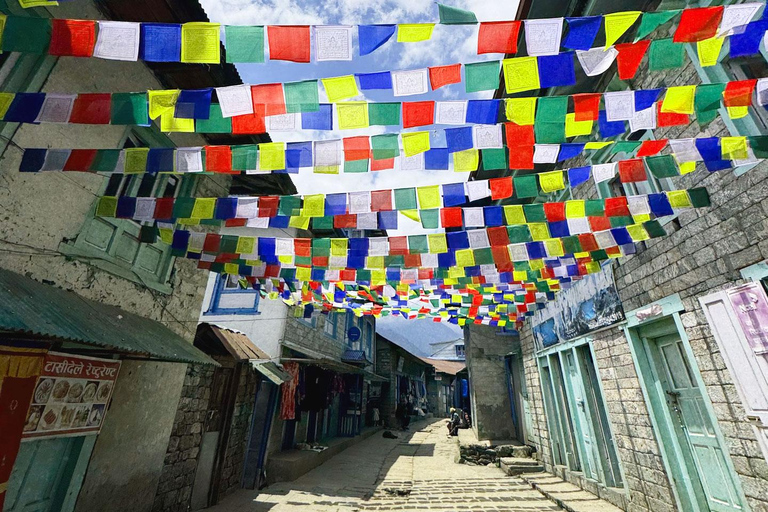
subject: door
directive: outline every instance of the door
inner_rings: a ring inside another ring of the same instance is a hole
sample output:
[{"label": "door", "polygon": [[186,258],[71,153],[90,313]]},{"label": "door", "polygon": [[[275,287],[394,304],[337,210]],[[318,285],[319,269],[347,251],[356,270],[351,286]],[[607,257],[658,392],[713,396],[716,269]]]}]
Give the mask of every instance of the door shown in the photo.
[{"label": "door", "polygon": [[640,329],[640,335],[649,354],[653,370],[664,395],[668,416],[683,456],[683,463],[691,482],[700,510],[731,511],[743,509],[737,488],[736,477],[728,462],[726,454],[718,439],[714,426],[716,420],[711,416],[702,391],[694,374],[681,338],[673,322],[659,322]]},{"label": "door", "polygon": [[550,360],[551,375],[554,392],[555,406],[558,411],[558,421],[562,434],[568,466],[573,471],[581,471],[581,463],[578,452],[576,448],[576,441],[575,434],[571,426],[573,424],[572,413],[566,393],[562,368],[558,354],[548,356]]},{"label": "door", "polygon": [[248,489],[260,489],[266,481],[266,475],[265,470],[268,445],[273,419],[276,412],[280,387],[265,379],[261,379],[255,399],[251,427],[246,451],[243,471],[242,486]]},{"label": "door", "polygon": [[589,414],[586,394],[573,350],[566,350],[562,355],[567,374],[568,383],[573,397],[576,425],[576,441],[582,452],[583,471],[586,477],[600,481],[603,481],[598,474],[599,469],[598,465],[599,457],[591,420]]},{"label": "door", "polygon": [[558,410],[555,404],[554,392],[548,358],[544,357],[539,359],[540,367],[540,373],[545,409],[545,413],[552,453],[552,461],[553,465],[565,465],[567,460],[565,443],[558,418]]},{"label": "door", "polygon": [[521,442],[525,442],[525,438],[522,423],[523,416],[524,418],[522,388],[522,378],[520,370],[521,361],[519,355],[509,355],[505,358],[507,385],[510,404],[510,412],[515,431],[515,439]]},{"label": "door", "polygon": [[[87,437],[65,437],[22,442],[10,479],[3,512],[57,512],[70,509],[75,500],[66,498],[71,486],[77,487],[75,494],[79,491],[85,468],[82,464],[78,464]],[[92,441],[87,446],[92,447]],[[67,501],[69,506],[64,506]]]}]

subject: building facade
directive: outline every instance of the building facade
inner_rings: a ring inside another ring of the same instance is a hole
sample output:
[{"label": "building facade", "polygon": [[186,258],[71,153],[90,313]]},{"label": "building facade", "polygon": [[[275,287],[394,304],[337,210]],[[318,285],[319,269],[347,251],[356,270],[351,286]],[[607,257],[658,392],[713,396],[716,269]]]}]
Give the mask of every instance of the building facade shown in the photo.
[{"label": "building facade", "polygon": [[384,425],[390,428],[395,428],[400,425],[396,415],[398,404],[403,401],[408,404],[407,408],[409,415],[418,415],[416,408],[421,409],[425,415],[429,413],[427,393],[428,374],[433,371],[432,366],[419,357],[411,353],[385,338],[381,334],[377,334],[377,350],[376,373],[388,379],[382,386],[380,414]]}]

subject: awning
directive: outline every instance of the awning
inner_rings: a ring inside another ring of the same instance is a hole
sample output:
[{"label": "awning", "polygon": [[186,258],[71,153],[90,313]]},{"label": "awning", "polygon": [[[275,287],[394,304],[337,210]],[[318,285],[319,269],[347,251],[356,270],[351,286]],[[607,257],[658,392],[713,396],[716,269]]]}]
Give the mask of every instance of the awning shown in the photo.
[{"label": "awning", "polygon": [[244,333],[217,325],[208,323],[199,323],[194,345],[209,355],[231,355],[234,359],[239,361],[254,360],[271,360],[270,356],[260,349]]},{"label": "awning", "polygon": [[253,368],[269,380],[275,384],[278,385],[291,380],[291,375],[286,372],[275,363],[271,361],[251,360],[250,363]]},{"label": "awning", "polygon": [[359,367],[329,358],[323,354],[290,342],[283,341],[282,345],[287,348],[305,355],[305,358],[295,358],[289,357],[285,358],[281,358],[280,362],[297,362],[301,364],[311,364],[322,368],[340,373],[363,375],[367,379],[372,381],[385,382],[390,379],[383,377]]},{"label": "awning", "polygon": [[147,356],[157,360],[218,365],[215,361],[196,348],[192,344],[160,323],[99,302],[88,300],[75,293],[44,284],[0,268],[0,331],[31,335],[49,340],[62,340],[104,347],[120,352]]}]

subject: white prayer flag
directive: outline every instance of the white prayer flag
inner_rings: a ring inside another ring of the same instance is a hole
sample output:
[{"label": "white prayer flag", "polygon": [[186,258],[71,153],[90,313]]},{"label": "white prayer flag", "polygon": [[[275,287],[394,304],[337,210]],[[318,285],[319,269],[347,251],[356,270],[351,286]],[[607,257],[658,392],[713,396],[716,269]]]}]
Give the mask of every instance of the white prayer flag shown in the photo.
[{"label": "white prayer flag", "polygon": [[598,245],[601,249],[606,249],[611,247],[615,247],[617,244],[610,230],[605,230],[603,231],[599,231],[594,233],[595,238]]},{"label": "white prayer flag", "polygon": [[137,61],[139,52],[140,42],[140,23],[111,21],[98,21],[98,33],[96,42],[93,53],[94,57],[111,60],[132,61]]},{"label": "white prayer flag", "polygon": [[349,213],[354,214],[367,213],[371,212],[371,195],[370,191],[363,191],[359,192],[351,192],[347,194],[348,199]]},{"label": "white prayer flag", "polygon": [[258,217],[259,209],[259,202],[258,198],[239,197],[237,198],[236,217],[241,218],[249,219]]},{"label": "white prayer flag", "polygon": [[528,261],[529,257],[526,247],[524,243],[519,243],[515,244],[510,244],[508,247],[510,255],[511,261],[515,262]]},{"label": "white prayer flag", "polygon": [[314,26],[315,34],[315,57],[317,62],[328,61],[348,61],[352,60],[352,32],[353,28],[350,26]]},{"label": "white prayer flag", "polygon": [[254,217],[256,218],[251,218],[247,220],[246,226],[252,228],[256,228],[265,229],[269,227],[270,217]]},{"label": "white prayer flag", "polygon": [[46,94],[44,101],[35,122],[42,123],[68,123],[76,97],[76,95]]},{"label": "white prayer flag", "polygon": [[313,154],[315,167],[336,166],[340,166],[343,160],[342,158],[343,150],[342,141],[338,140],[329,140],[327,141],[315,141]]},{"label": "white prayer flag", "polygon": [[609,122],[625,120],[629,120],[633,118],[635,114],[634,105],[634,91],[630,90],[628,91],[608,92],[603,95],[606,113],[606,120]]},{"label": "white prayer flag", "polygon": [[288,113],[279,115],[271,116],[266,116],[266,127],[268,132],[279,131],[295,131],[301,128],[300,119],[300,114],[296,113]]},{"label": "white prayer flag", "polygon": [[423,94],[429,91],[428,69],[422,69],[403,71],[391,71],[394,96],[402,96]]},{"label": "white prayer flag", "polygon": [[385,256],[389,255],[389,241],[385,238],[378,237],[376,238],[369,238],[369,245],[368,256]]},{"label": "white prayer flag", "polygon": [[595,76],[604,73],[611,65],[617,57],[618,51],[612,46],[607,49],[603,49],[602,47],[594,48],[585,51],[577,50],[576,54],[586,76]]},{"label": "white prayer flag", "polygon": [[466,119],[467,101],[438,101],[436,104],[435,124],[454,125],[462,125],[466,123]]},{"label": "white prayer flag", "polygon": [[501,123],[496,125],[475,125],[473,128],[473,133],[476,149],[483,149],[502,148],[503,146],[502,133],[502,127]]},{"label": "white prayer flag", "polygon": [[543,19],[535,19],[525,20],[525,36],[528,56],[554,55],[559,53],[563,26],[563,18],[547,18]]},{"label": "white prayer flag", "polygon": [[728,5],[725,6],[720,26],[717,32],[718,36],[731,35],[735,33],[739,33],[739,28],[749,23],[763,4],[761,3],[742,3],[744,4]]},{"label": "white prayer flag", "polygon": [[701,161],[702,158],[695,144],[695,139],[687,138],[689,139],[670,139],[668,143],[674,156],[679,163]]},{"label": "white prayer flag", "polygon": [[471,227],[484,227],[485,225],[483,210],[483,208],[479,207],[472,207],[468,208],[464,208],[463,211],[464,222],[464,226],[468,228]]},{"label": "white prayer flag", "polygon": [[195,173],[204,171],[202,157],[202,148],[197,147],[195,148],[178,148],[176,151],[176,171],[179,173]]},{"label": "white prayer flag", "polygon": [[465,191],[470,203],[477,200],[483,199],[490,196],[490,191],[487,179],[478,181],[469,181],[465,182]]},{"label": "white prayer flag", "polygon": [[400,170],[405,171],[421,171],[425,169],[425,156],[423,152],[409,157],[402,155],[399,158]]},{"label": "white prayer flag", "polygon": [[487,232],[485,229],[477,229],[473,230],[469,230],[467,231],[470,248],[475,249],[486,248],[490,247],[490,244]]},{"label": "white prayer flag", "polygon": [[581,217],[579,218],[571,218],[567,219],[569,231],[572,235],[590,233],[591,231],[591,227],[586,217]]},{"label": "white prayer flag", "polygon": [[378,214],[374,212],[369,213],[361,213],[357,215],[357,229],[366,230],[374,230],[378,229]]},{"label": "white prayer flag", "polygon": [[556,163],[560,148],[560,144],[535,144],[533,160],[534,163]]},{"label": "white prayer flag", "polygon": [[647,195],[639,195],[637,196],[627,196],[628,209],[633,216],[639,215],[650,214],[651,212],[649,203]]},{"label": "white prayer flag", "polygon": [[657,124],[656,111],[656,105],[655,102],[653,106],[641,111],[636,111],[630,120],[630,131],[634,132],[642,130],[650,130],[655,129]]},{"label": "white prayer flag", "polygon": [[592,166],[592,172],[595,183],[597,184],[602,182],[611,180],[616,174],[616,169],[617,165],[616,161],[611,163],[599,164]]},{"label": "white prayer flag", "polygon": [[768,78],[762,78],[757,81],[756,89],[757,99],[759,105],[764,106],[768,105]]},{"label": "white prayer flag", "polygon": [[244,84],[235,86],[221,87],[216,88],[216,92],[221,110],[222,117],[226,118],[243,115],[253,114],[253,105],[250,86]]},{"label": "white prayer flag", "polygon": [[139,221],[150,221],[154,220],[154,215],[156,198],[136,198],[136,207],[133,219]]}]

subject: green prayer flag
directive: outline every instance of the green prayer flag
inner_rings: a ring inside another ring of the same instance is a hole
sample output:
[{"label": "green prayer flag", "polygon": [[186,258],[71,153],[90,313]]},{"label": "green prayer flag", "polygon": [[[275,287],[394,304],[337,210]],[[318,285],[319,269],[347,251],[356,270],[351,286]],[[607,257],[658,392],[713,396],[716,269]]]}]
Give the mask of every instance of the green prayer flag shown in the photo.
[{"label": "green prayer flag", "polygon": [[345,161],[343,171],[345,173],[364,173],[368,172],[368,165],[369,161],[367,160],[368,159],[364,160]]},{"label": "green prayer flag", "polygon": [[700,126],[705,126],[714,120],[718,115],[722,97],[726,84],[718,83],[712,84],[703,84],[697,86],[694,98],[694,110],[697,121]]},{"label": "green prayer flag", "polygon": [[320,256],[330,256],[331,246],[331,238],[316,238],[312,240],[312,251],[311,253],[313,257]]},{"label": "green prayer flag", "polygon": [[221,108],[219,104],[212,103],[210,107],[209,119],[199,119],[195,120],[195,131],[199,133],[221,133],[230,134],[232,131],[232,123],[231,118],[224,118],[222,115]]},{"label": "green prayer flag", "polygon": [[232,167],[233,171],[240,171],[253,170],[257,169],[257,163],[258,145],[254,144],[250,145],[232,146]]},{"label": "green prayer flag", "polygon": [[[537,281],[535,284],[537,291],[542,292],[546,292],[550,291],[549,285],[547,281]],[[534,279],[540,277],[538,276],[531,278]],[[530,272],[529,275],[530,277]]]},{"label": "green prayer flag", "polygon": [[525,217],[527,222],[534,223],[547,222],[543,204],[539,203],[533,203],[529,204],[523,205],[523,209]]},{"label": "green prayer flag", "polygon": [[428,240],[427,235],[409,235],[408,238],[408,246],[410,254],[419,254],[428,253]]},{"label": "green prayer flag", "polygon": [[690,198],[692,205],[697,208],[704,207],[709,207],[711,203],[709,194],[706,188],[702,187],[695,188],[688,189],[688,194]]},{"label": "green prayer flag", "polygon": [[578,236],[573,235],[571,236],[563,237],[561,240],[563,245],[563,249],[565,253],[570,254],[578,253],[583,251],[580,241]]},{"label": "green prayer flag", "polygon": [[7,52],[14,52],[38,54],[47,54],[51,38],[52,26],[52,18],[21,16],[9,16],[6,20],[5,28],[2,34],[2,51]]},{"label": "green prayer flag", "polygon": [[225,37],[226,61],[230,63],[262,63],[265,61],[264,52],[264,26],[231,26],[227,25],[225,28]]},{"label": "green prayer flag", "polygon": [[659,155],[661,156],[646,157],[646,163],[648,168],[654,177],[659,178],[666,178],[680,175],[674,157],[671,155]]},{"label": "green prayer flag", "polygon": [[334,226],[334,216],[325,216],[323,217],[315,217],[311,219],[312,225],[313,230],[333,230]]},{"label": "green prayer flag", "polygon": [[643,226],[648,233],[651,238],[663,237],[667,234],[664,229],[658,220],[651,220],[643,223]]},{"label": "green prayer flag", "polygon": [[399,139],[397,134],[384,134],[380,135],[375,135],[371,137],[371,143],[373,159],[380,160],[388,159],[397,157],[400,155],[399,146]]},{"label": "green prayer flag", "polygon": [[530,270],[530,265],[528,261],[522,261],[518,262],[513,262],[513,267],[515,271],[526,271]]},{"label": "green prayer flag", "polygon": [[507,168],[506,148],[490,148],[481,150],[482,160],[482,170],[503,170]]},{"label": "green prayer flag", "polygon": [[356,275],[358,283],[359,282],[361,282],[366,283],[364,282],[370,283],[371,279],[371,272],[370,270],[362,269],[358,269]]},{"label": "green prayer flag", "polygon": [[473,12],[437,3],[438,7],[440,23],[448,25],[455,24],[477,24],[478,20],[476,16]]},{"label": "green prayer flag", "polygon": [[439,229],[439,209],[430,209],[428,210],[420,210],[420,218],[423,229]]},{"label": "green prayer flag", "polygon": [[565,142],[565,118],[567,113],[569,96],[562,96],[560,97],[543,97],[538,99],[534,126],[536,141],[538,143],[560,143]]},{"label": "green prayer flag", "polygon": [[634,219],[630,216],[616,216],[608,218],[612,228],[628,226],[634,224]]},{"label": "green prayer flag", "polygon": [[[295,256],[294,261],[297,266],[312,266],[312,260],[311,256]],[[333,223],[331,218],[331,227],[326,229],[333,230]],[[313,223],[321,218],[313,218],[312,221]]]},{"label": "green prayer flag", "polygon": [[404,267],[404,256],[400,255],[385,256],[385,267]]},{"label": "green prayer flag", "polygon": [[532,238],[530,234],[530,231],[527,225],[516,225],[512,226],[507,226],[507,231],[510,243],[523,243],[532,241]]},{"label": "green prayer flag", "polygon": [[[177,219],[184,219],[191,218],[192,214],[195,204],[195,198],[191,197],[179,197],[175,199],[172,214],[173,217]],[[230,252],[236,252],[235,250]]]},{"label": "green prayer flag", "polygon": [[99,198],[96,210],[96,216],[101,217],[113,218],[116,214],[117,204],[117,197],[108,196],[104,196]]},{"label": "green prayer flag", "polygon": [[140,243],[156,243],[158,240],[158,227],[154,224],[149,225],[143,225],[140,227],[139,238]]},{"label": "green prayer flag", "polygon": [[539,193],[536,174],[530,174],[532,175],[517,176],[513,178],[514,186],[514,191],[517,198],[533,198],[537,197]]},{"label": "green prayer flag", "polygon": [[302,203],[301,197],[297,196],[281,196],[279,201],[278,214],[282,216],[296,216],[300,215]]},{"label": "green prayer flag", "polygon": [[685,62],[685,44],[681,43],[675,43],[672,38],[655,40],[651,43],[649,51],[649,71],[657,71],[669,69],[676,69],[682,67]]},{"label": "green prayer flag", "polygon": [[148,97],[146,92],[141,92],[137,93],[113,93],[111,107],[111,125],[135,125],[146,126],[150,124],[148,112]]},{"label": "green prayer flag", "polygon": [[635,151],[642,143],[641,141],[618,141],[610,146],[611,154],[616,154],[624,152],[630,154],[634,153]]},{"label": "green prayer flag", "polygon": [[319,97],[317,80],[307,80],[307,81],[284,83],[284,89],[286,108],[286,113],[317,112],[319,109]]},{"label": "green prayer flag", "polygon": [[220,240],[219,251],[222,253],[237,253],[237,248],[239,241],[239,237],[232,235],[223,235]]},{"label": "green prayer flag", "polygon": [[417,208],[416,190],[413,188],[394,189],[395,205],[395,209],[399,211],[402,210],[412,210]]},{"label": "green prayer flag", "polygon": [[668,11],[648,12],[644,12],[641,18],[641,22],[635,36],[635,43],[649,35],[659,27],[669,21],[680,13],[680,10],[670,10]]},{"label": "green prayer flag", "polygon": [[493,254],[491,248],[487,248],[474,249],[474,257],[476,265],[487,265],[494,264]]},{"label": "green prayer flag", "polygon": [[768,137],[764,136],[749,136],[748,141],[749,145],[753,152],[756,158],[768,158]]},{"label": "green prayer flag", "polygon": [[604,201],[599,199],[594,200],[585,200],[585,216],[589,217],[592,216],[602,216],[605,214],[604,205]]},{"label": "green prayer flag", "polygon": [[91,165],[90,170],[94,172],[101,172],[105,173],[114,172],[120,157],[121,150],[117,149],[101,149],[96,152],[94,160]]},{"label": "green prayer flag", "polygon": [[467,93],[496,90],[499,87],[500,61],[488,61],[484,62],[465,64],[465,89]]},{"label": "green prayer flag", "polygon": [[602,249],[599,250],[590,252],[590,255],[594,261],[600,261],[608,259],[609,257],[606,251]]},{"label": "green prayer flag", "polygon": [[394,103],[368,103],[369,115],[369,124],[372,126],[376,125],[385,126],[400,126],[400,118],[401,104],[398,102]]}]

